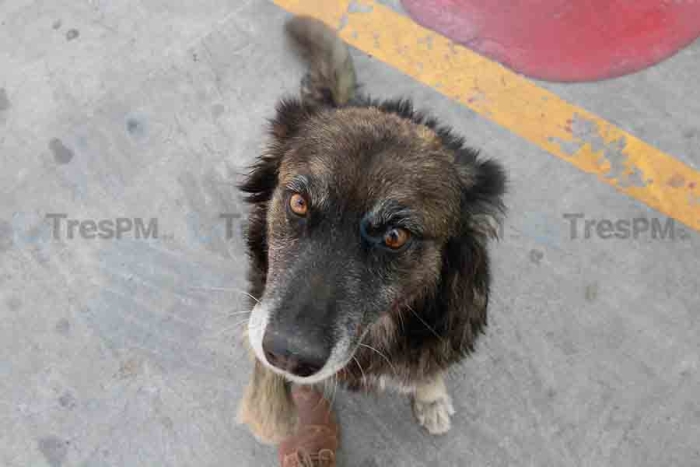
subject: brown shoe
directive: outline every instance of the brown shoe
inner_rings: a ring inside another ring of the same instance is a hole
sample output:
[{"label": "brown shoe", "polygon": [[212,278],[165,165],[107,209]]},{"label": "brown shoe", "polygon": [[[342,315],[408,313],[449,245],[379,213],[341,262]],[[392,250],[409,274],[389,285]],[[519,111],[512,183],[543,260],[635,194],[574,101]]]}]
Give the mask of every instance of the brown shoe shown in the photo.
[{"label": "brown shoe", "polygon": [[307,386],[295,386],[292,390],[292,396],[298,409],[298,425],[296,433],[282,442],[279,447],[279,458],[281,467],[335,467],[336,463],[335,456],[339,444],[338,427],[329,403],[319,391]]}]

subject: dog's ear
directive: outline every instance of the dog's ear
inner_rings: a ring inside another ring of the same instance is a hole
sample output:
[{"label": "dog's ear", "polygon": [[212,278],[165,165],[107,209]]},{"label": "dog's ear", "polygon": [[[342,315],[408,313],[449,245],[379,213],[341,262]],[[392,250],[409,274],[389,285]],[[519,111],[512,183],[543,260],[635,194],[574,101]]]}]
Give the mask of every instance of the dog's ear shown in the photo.
[{"label": "dog's ear", "polygon": [[462,196],[461,205],[463,229],[462,235],[484,235],[492,238],[497,237],[498,229],[505,210],[503,199],[506,189],[506,175],[502,165],[492,160],[480,159],[478,151],[463,147],[457,154],[454,161],[462,186]]},{"label": "dog's ear", "polygon": [[270,121],[270,134],[272,139],[265,154],[260,156],[239,188],[243,192],[247,194],[246,201],[253,204],[263,203],[270,199],[277,184],[279,169],[288,141],[297,135],[304,123],[315,113],[314,109],[303,104],[297,99],[285,99],[278,104],[275,118]]},{"label": "dog's ear", "polygon": [[460,149],[454,161],[462,186],[462,216],[459,230],[445,245],[440,285],[435,309],[427,310],[426,321],[442,336],[446,354],[456,361],[473,350],[476,339],[487,323],[487,311],[490,289],[490,267],[487,246],[488,239],[497,236],[498,226],[505,209],[502,199],[506,188],[506,175],[501,165],[493,161],[480,159],[476,150]]},{"label": "dog's ear", "polygon": [[302,126],[316,111],[314,108],[304,104],[299,99],[283,99],[278,104],[276,110],[276,116],[271,122],[271,133],[274,139],[278,142],[283,142],[295,136],[299,131]]},{"label": "dog's ear", "polygon": [[453,355],[459,358],[473,351],[475,342],[479,334],[487,324],[487,312],[490,290],[490,266],[487,248],[482,239],[474,236],[453,239],[448,242],[443,259],[443,271],[440,290],[440,299],[443,310],[439,325],[444,329],[445,343]]}]

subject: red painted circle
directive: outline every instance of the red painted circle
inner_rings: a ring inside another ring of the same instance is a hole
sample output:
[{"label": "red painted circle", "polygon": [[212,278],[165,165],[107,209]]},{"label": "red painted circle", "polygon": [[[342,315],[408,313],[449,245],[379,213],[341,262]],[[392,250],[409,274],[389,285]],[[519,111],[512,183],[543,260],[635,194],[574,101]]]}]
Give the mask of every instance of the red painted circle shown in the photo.
[{"label": "red painted circle", "polygon": [[404,7],[417,22],[502,63],[517,71],[535,78],[556,81],[588,81],[615,77],[633,72],[654,64],[670,56],[700,36],[700,0],[474,0],[402,0]]}]

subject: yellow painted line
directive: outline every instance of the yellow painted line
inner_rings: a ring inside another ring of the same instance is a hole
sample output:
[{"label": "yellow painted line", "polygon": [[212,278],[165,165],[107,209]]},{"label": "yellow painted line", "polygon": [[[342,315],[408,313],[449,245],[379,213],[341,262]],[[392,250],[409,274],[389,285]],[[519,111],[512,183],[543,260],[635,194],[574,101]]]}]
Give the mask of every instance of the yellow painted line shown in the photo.
[{"label": "yellow painted line", "polygon": [[375,1],[365,0],[274,0],[276,4],[293,13],[311,15],[340,30],[340,36],[350,44],[468,107],[483,116],[586,172],[597,175],[599,180],[700,232],[700,173],[676,159],[593,114],[566,101],[497,63],[483,57],[419,25]]}]

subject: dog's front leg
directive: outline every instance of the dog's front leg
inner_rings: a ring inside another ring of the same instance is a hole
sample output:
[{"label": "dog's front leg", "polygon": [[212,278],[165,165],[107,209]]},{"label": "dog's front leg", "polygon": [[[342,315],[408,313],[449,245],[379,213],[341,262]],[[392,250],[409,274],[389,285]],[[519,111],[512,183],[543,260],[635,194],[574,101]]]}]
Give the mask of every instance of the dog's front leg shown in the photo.
[{"label": "dog's front leg", "polygon": [[455,414],[451,398],[447,391],[444,375],[440,374],[434,378],[418,384],[413,395],[413,407],[414,413],[420,425],[424,427],[429,433],[436,435],[445,433],[449,431],[451,426],[451,416]]},{"label": "dog's front leg", "polygon": [[277,444],[293,433],[297,422],[297,415],[295,406],[291,396],[290,384],[281,376],[267,369],[256,358],[252,376],[239,407],[238,416],[238,421],[247,425],[256,438],[262,443],[269,444]]}]

